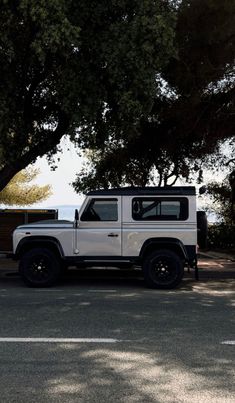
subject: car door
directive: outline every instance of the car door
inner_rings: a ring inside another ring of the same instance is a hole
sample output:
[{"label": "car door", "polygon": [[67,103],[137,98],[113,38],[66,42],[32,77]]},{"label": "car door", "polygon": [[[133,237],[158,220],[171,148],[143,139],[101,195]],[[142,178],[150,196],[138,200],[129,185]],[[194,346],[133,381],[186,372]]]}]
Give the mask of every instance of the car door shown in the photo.
[{"label": "car door", "polygon": [[93,197],[89,197],[85,206],[79,217],[79,225],[77,231],[77,248],[79,256],[91,256],[95,257],[108,256],[121,256],[121,196],[115,197],[103,197],[95,196]]}]

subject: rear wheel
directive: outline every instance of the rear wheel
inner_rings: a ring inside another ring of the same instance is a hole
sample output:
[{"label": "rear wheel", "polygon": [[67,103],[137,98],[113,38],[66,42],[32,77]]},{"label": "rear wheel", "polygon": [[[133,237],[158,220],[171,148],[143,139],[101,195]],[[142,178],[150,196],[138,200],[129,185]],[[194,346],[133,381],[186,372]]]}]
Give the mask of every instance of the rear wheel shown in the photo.
[{"label": "rear wheel", "polygon": [[175,288],[181,281],[184,274],[184,267],[182,261],[179,256],[175,253],[171,251],[167,250],[159,250],[153,252],[147,256],[144,262],[143,267],[144,278],[146,283],[148,287],[153,288],[168,289]]},{"label": "rear wheel", "polygon": [[59,260],[52,251],[45,248],[35,248],[25,253],[22,257],[20,261],[19,267],[19,271],[23,280],[27,286],[34,287],[47,287],[51,286],[56,283],[61,273],[61,265]]}]

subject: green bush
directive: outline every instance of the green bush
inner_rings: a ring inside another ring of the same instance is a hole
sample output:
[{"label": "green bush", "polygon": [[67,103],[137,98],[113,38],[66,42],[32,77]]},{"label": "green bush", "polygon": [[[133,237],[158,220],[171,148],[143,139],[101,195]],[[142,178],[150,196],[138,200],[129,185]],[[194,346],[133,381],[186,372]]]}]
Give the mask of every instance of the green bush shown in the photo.
[{"label": "green bush", "polygon": [[209,226],[208,231],[208,244],[209,248],[214,249],[235,249],[235,226],[224,224],[226,223],[222,223],[220,224],[216,224]]}]

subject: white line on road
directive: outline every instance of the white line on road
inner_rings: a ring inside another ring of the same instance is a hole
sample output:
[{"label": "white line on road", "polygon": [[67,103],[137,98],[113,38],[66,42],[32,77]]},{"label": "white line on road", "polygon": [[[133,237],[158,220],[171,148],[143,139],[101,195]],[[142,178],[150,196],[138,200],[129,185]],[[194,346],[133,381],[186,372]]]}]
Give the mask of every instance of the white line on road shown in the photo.
[{"label": "white line on road", "polygon": [[[35,289],[37,290],[33,290],[38,293],[43,292],[60,292],[64,290],[61,289]],[[91,289],[87,291],[90,292],[109,292],[114,293],[112,292],[117,292],[117,290],[113,289]]]},{"label": "white line on road", "polygon": [[111,289],[91,289],[87,291],[90,292],[103,292],[101,293],[105,292],[109,292],[114,293],[112,292],[117,292],[117,290]]},{"label": "white line on road", "polygon": [[230,340],[226,341],[224,341],[220,344],[229,345],[235,345],[235,340]]},{"label": "white line on road", "polygon": [[2,337],[0,340],[1,343],[53,343],[116,343],[121,341],[121,340],[109,338],[38,338],[28,337],[24,338],[18,337]]},{"label": "white line on road", "polygon": [[60,289],[51,289],[45,288],[47,289],[34,289],[34,292],[39,292],[37,293],[44,292],[60,292],[64,290]]}]

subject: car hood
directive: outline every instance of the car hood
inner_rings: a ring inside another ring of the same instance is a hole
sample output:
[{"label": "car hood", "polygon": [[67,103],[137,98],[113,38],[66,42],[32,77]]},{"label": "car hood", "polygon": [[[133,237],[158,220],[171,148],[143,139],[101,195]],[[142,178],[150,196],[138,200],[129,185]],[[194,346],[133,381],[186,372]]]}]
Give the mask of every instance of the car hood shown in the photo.
[{"label": "car hood", "polygon": [[33,229],[33,228],[37,229],[44,228],[44,229],[49,228],[69,228],[73,227],[73,223],[72,221],[64,220],[40,220],[42,221],[34,222],[30,223],[21,225],[16,228],[17,229]]}]

